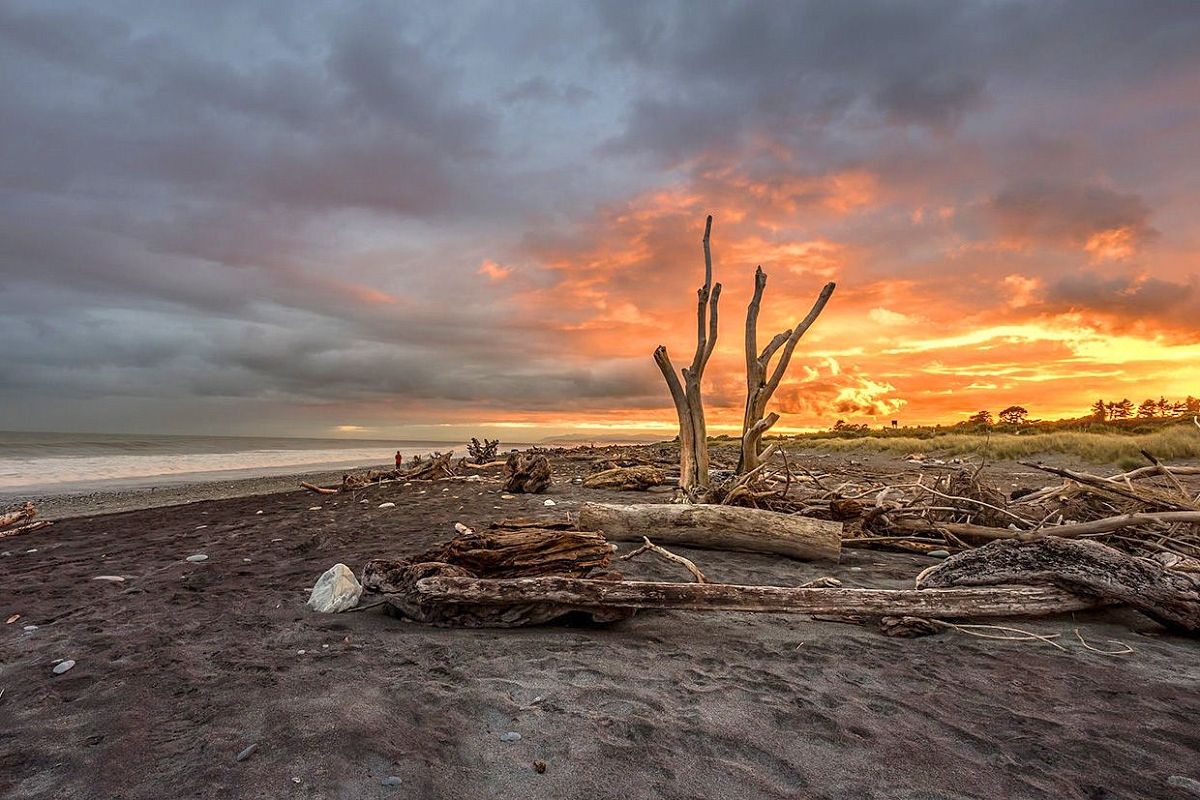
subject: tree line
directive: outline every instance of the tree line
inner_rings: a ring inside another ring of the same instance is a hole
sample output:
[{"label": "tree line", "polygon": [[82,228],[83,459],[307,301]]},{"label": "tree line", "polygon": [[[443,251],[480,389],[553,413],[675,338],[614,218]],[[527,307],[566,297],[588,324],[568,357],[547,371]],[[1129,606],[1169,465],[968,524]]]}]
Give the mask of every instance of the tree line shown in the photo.
[{"label": "tree line", "polygon": [[1173,402],[1161,396],[1158,400],[1148,398],[1135,407],[1132,401],[1126,398],[1116,401],[1097,400],[1090,408],[1092,416],[1099,421],[1108,421],[1134,418],[1145,419],[1160,419],[1179,418],[1200,415],[1200,399],[1189,395],[1184,400]]}]

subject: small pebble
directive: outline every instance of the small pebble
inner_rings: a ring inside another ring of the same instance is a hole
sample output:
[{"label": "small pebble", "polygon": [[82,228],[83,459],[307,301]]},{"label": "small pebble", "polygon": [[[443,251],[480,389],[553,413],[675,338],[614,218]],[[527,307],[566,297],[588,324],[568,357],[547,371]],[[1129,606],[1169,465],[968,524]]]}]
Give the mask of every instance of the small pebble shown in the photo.
[{"label": "small pebble", "polygon": [[384,502],[377,507],[381,509],[388,508],[393,508],[397,505],[393,502]]},{"label": "small pebble", "polygon": [[29,549],[25,551],[26,554],[30,554],[37,553],[38,549],[36,548],[32,548],[34,549]]},{"label": "small pebble", "polygon": [[927,555],[934,558],[944,559],[950,556],[949,551],[942,549],[928,551]]},{"label": "small pebble", "polygon": [[546,772],[547,766],[545,762],[540,760],[536,760],[533,764],[535,771],[539,774],[543,774]]},{"label": "small pebble", "polygon": [[102,575],[91,578],[95,581],[104,581],[118,583],[124,583],[126,579],[122,576],[114,575]]},{"label": "small pebble", "polygon": [[401,778],[397,776],[389,776],[381,779],[381,785],[391,787],[400,786],[402,782]]},{"label": "small pebble", "polygon": [[53,668],[53,674],[60,675],[68,671],[74,667],[76,663],[74,660],[67,659],[60,662]]},{"label": "small pebble", "polygon": [[244,563],[250,563],[252,559],[248,558],[244,558],[242,559]]},{"label": "small pebble", "polygon": [[200,526],[196,526],[195,530],[199,530],[209,527],[206,525],[198,525]]},{"label": "small pebble", "polygon": [[236,761],[243,762],[252,756],[258,749],[258,743],[253,743],[245,748],[237,754]]},{"label": "small pebble", "polygon": [[19,620],[21,615],[19,614],[14,614],[6,620],[6,624],[11,624]]},{"label": "small pebble", "polygon": [[548,499],[544,501],[544,506],[550,507],[551,506],[555,506],[556,504],[555,500]]},{"label": "small pebble", "polygon": [[510,494],[502,494],[500,499],[504,499],[508,500],[511,499],[515,499],[515,496]]},{"label": "small pebble", "polygon": [[23,627],[23,631],[28,632],[32,632],[38,630],[39,626],[30,624],[32,625],[26,625]]},{"label": "small pebble", "polygon": [[301,649],[297,651],[298,656],[299,655],[303,655],[306,654],[306,650],[302,649]]},{"label": "small pebble", "polygon": [[500,740],[504,742],[515,742],[521,740],[521,734],[514,731],[509,731],[500,735]]},{"label": "small pebble", "polygon": [[195,563],[204,561],[208,559],[208,556],[205,554],[194,554],[186,557],[186,561]]},{"label": "small pebble", "polygon": [[850,571],[858,572],[862,571],[862,567],[852,566],[854,567],[850,567]]},{"label": "small pebble", "polygon": [[323,506],[315,506],[309,508],[308,511],[318,511],[323,510]]},{"label": "small pebble", "polygon": [[256,515],[260,515],[264,513],[263,512],[262,510],[255,511]]}]

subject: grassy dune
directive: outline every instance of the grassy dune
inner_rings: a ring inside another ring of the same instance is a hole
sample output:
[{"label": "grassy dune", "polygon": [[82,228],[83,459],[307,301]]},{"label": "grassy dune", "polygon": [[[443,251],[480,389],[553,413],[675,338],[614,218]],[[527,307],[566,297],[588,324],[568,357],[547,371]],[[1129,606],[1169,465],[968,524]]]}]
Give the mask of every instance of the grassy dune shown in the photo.
[{"label": "grassy dune", "polygon": [[1068,432],[992,433],[946,433],[928,439],[898,435],[878,436],[867,435],[853,438],[811,436],[797,437],[796,445],[838,452],[873,452],[899,454],[920,453],[954,456],[977,454],[992,459],[1023,459],[1045,454],[1068,454],[1092,463],[1134,467],[1147,463],[1140,453],[1143,448],[1162,460],[1200,459],[1200,431],[1194,425],[1175,425],[1148,433],[1132,435],[1117,433]]}]

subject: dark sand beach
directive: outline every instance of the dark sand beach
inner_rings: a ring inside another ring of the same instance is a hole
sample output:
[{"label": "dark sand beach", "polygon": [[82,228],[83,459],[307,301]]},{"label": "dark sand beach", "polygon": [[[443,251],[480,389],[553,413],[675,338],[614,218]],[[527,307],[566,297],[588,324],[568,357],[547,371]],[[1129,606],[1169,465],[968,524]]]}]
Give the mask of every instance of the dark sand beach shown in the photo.
[{"label": "dark sand beach", "polygon": [[[778,614],[647,612],[610,627],[553,626],[515,630],[441,630],[399,622],[379,610],[318,616],[303,607],[315,578],[337,561],[359,570],[370,557],[412,555],[452,536],[456,520],[477,525],[517,515],[563,515],[585,500],[644,501],[648,497],[583,489],[571,483],[587,466],[560,460],[550,494],[503,499],[495,480],[379,485],[353,497],[292,490],[56,521],[48,528],[0,541],[0,615],[21,617],[0,629],[0,797],[11,798],[642,798],[1187,798],[1171,776],[1200,778],[1200,647],[1129,611],[1096,612],[1060,620],[1017,623],[1040,633],[1061,633],[1066,653],[1043,643],[991,641],[951,633],[919,639],[891,639],[870,627]],[[907,587],[931,558],[847,549],[839,565],[808,564],[772,557],[677,548],[720,582],[793,585],[828,574],[851,586]],[[630,577],[685,580],[671,565],[638,560],[621,565]],[[1135,648],[1128,656],[1106,656],[1084,649],[1072,632],[1077,628],[1099,649]],[[55,659],[74,659],[75,668],[55,676]],[[258,749],[242,762],[235,757],[252,744]],[[93,579],[103,575],[124,576],[124,583]]]}]

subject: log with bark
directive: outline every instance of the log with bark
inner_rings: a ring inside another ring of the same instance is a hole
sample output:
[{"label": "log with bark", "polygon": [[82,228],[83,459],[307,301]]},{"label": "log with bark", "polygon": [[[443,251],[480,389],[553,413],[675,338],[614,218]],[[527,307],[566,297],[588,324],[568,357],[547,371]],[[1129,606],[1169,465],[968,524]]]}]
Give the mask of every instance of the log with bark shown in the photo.
[{"label": "log with bark", "polygon": [[1170,569],[1152,560],[1135,557],[1094,541],[1047,537],[1032,542],[998,541],[952,556],[918,576],[918,587],[935,588],[1008,584],[1056,586],[1084,597],[1100,598],[1129,605],[1174,630],[1194,634],[1200,631],[1200,581],[1192,574]]},{"label": "log with bark", "polygon": [[548,459],[544,454],[513,451],[506,461],[504,472],[504,490],[509,492],[524,493],[543,493],[552,483],[552,470]]},{"label": "log with bark", "polygon": [[583,480],[582,487],[630,491],[643,490],[663,484],[665,479],[662,471],[650,466],[639,465],[626,467],[617,467],[592,474]]},{"label": "log with bark", "polygon": [[602,531],[609,541],[641,541],[644,536],[652,536],[658,543],[691,546],[703,549],[728,550],[777,554],[801,560],[838,560],[840,553],[842,524],[831,521],[748,508],[715,505],[639,504],[627,505],[586,503],[579,513],[580,528]]},{"label": "log with bark", "polygon": [[35,505],[31,502],[27,502],[23,504],[12,506],[0,513],[0,529],[8,526],[30,521],[36,516],[37,512]]},{"label": "log with bark", "polygon": [[682,583],[598,580],[561,577],[524,578],[492,580],[444,574],[418,579],[412,587],[425,602],[477,607],[522,605],[541,602],[565,606],[598,609],[676,609],[698,611],[732,611],[844,616],[906,615],[937,618],[976,619],[1045,616],[1089,609],[1104,605],[1100,600],[1052,587],[1001,587],[906,590],[848,588],[802,588],[701,583]]},{"label": "log with bark", "polygon": [[607,567],[616,548],[596,531],[555,529],[527,526],[493,529],[477,532],[464,526],[461,533],[449,542],[413,558],[412,562],[442,562],[467,569],[477,577],[492,578],[550,575],[584,576],[592,570]]}]

